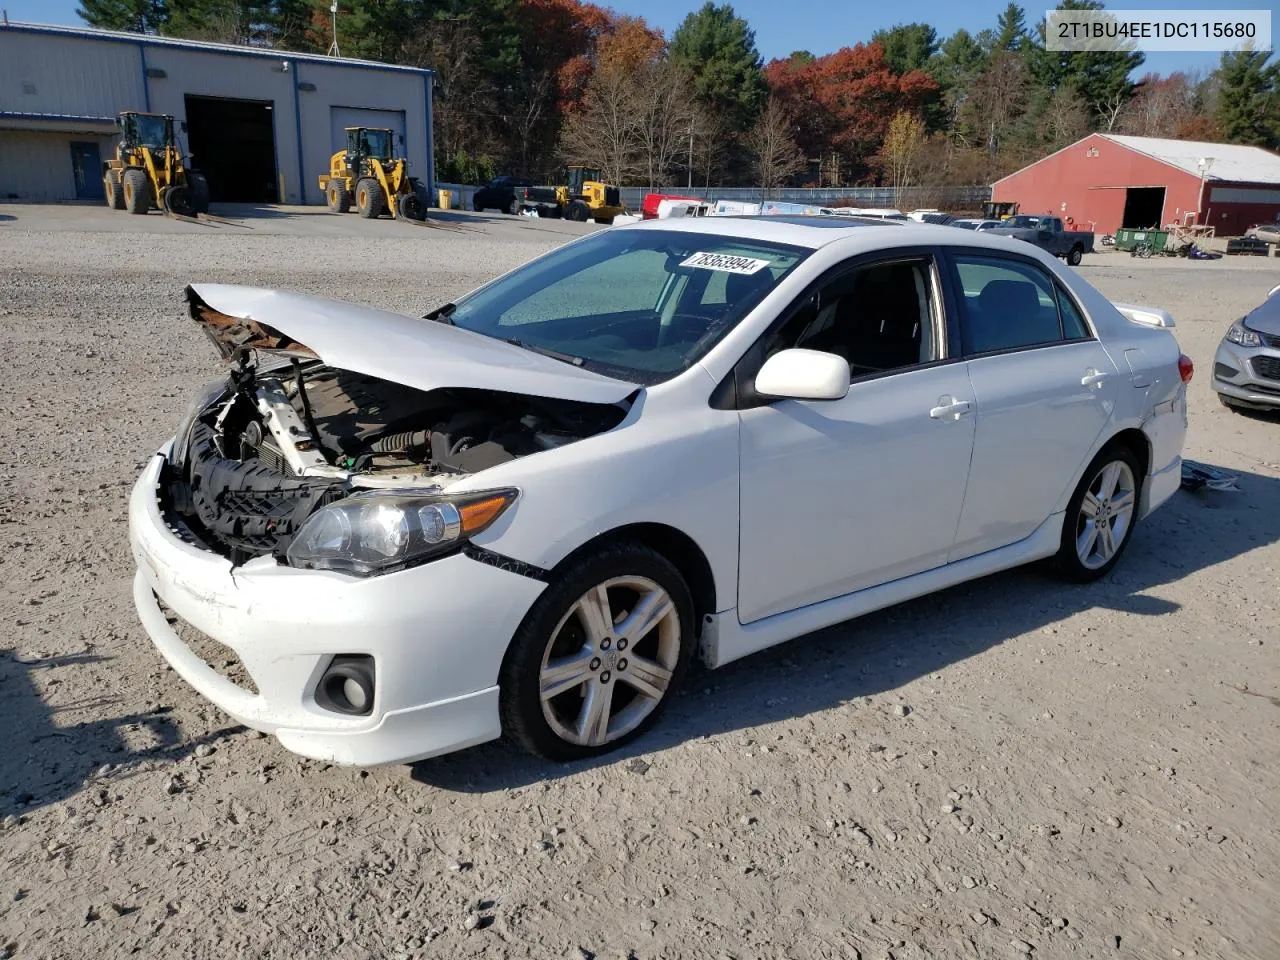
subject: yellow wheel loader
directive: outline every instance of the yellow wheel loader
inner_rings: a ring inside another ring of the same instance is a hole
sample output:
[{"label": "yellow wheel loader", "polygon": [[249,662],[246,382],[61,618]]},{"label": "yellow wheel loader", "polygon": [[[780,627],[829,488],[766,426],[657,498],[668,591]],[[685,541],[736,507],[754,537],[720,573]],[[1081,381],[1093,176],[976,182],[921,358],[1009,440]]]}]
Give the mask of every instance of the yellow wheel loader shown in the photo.
[{"label": "yellow wheel loader", "polygon": [[115,157],[103,163],[103,178],[106,202],[112,209],[125,210],[132,214],[147,214],[152,207],[184,217],[207,213],[209,205],[209,187],[204,175],[187,167],[174,135],[174,117],[166,115],[125,111],[116,117],[121,138],[116,147]]},{"label": "yellow wheel loader", "polygon": [[319,176],[319,187],[325,195],[328,210],[338,213],[348,213],[353,203],[361,217],[372,219],[388,212],[395,218],[416,221],[425,220],[427,211],[426,189],[419,180],[408,175],[409,162],[406,158],[393,156],[394,131],[390,129],[356,127],[346,128],[347,148],[332,155],[329,174]]},{"label": "yellow wheel loader", "polygon": [[599,169],[571,165],[566,172],[565,185],[552,187],[531,187],[526,189],[522,206],[536,210],[539,216],[562,217],[573,221],[584,222],[590,219],[602,224],[611,224],[614,217],[626,212],[620,201],[620,192],[618,187],[601,182]]}]

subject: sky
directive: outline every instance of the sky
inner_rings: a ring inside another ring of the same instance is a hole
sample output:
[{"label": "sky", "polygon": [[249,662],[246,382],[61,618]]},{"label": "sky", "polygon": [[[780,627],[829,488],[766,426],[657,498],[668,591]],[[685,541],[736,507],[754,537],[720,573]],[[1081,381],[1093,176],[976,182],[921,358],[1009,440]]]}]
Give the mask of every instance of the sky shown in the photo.
[{"label": "sky", "polygon": [[[874,31],[900,23],[923,22],[931,24],[943,38],[962,26],[974,33],[992,25],[1009,0],[894,0],[890,3],[878,3],[871,0],[800,0],[788,3],[777,0],[730,0],[738,13],[755,29],[757,46],[766,61],[804,48],[819,56],[844,46],[868,40]],[[669,36],[690,11],[702,5],[700,0],[596,0],[623,13],[642,16]],[[1280,0],[1113,0],[1107,5],[1116,9],[1271,9],[1274,31],[1280,31]],[[83,26],[76,13],[79,0],[0,0],[11,20]],[[1209,71],[1217,65],[1220,54],[1205,52],[1187,53],[1149,53],[1140,73],[1152,72],[1165,74],[1178,70]],[[1042,19],[1051,2],[1023,3],[1030,24]]]}]

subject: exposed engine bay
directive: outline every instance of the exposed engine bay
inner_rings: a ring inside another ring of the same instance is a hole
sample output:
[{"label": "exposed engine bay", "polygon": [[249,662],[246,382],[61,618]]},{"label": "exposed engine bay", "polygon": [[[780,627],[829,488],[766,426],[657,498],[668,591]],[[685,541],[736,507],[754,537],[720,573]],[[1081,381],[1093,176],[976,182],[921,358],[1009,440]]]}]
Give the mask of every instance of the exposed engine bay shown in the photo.
[{"label": "exposed engine bay", "polygon": [[356,490],[381,487],[439,489],[450,480],[607,431],[622,421],[630,404],[596,404],[475,389],[442,389],[426,392],[362,374],[332,368],[314,360],[268,358],[273,365],[259,371],[248,359],[253,351],[245,351],[221,396],[197,414],[166,472],[168,511],[195,541],[240,563],[266,554],[282,555],[294,533],[313,511]]}]

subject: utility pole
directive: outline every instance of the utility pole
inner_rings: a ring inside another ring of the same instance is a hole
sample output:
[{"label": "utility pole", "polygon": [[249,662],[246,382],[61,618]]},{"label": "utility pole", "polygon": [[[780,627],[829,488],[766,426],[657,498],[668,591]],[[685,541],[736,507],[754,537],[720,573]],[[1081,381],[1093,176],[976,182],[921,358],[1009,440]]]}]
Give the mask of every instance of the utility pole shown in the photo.
[{"label": "utility pole", "polygon": [[334,57],[340,57],[337,32],[337,20],[338,4],[336,0],[330,5],[330,9],[332,20],[332,41],[327,55]]},{"label": "utility pole", "polygon": [[690,123],[689,144],[688,171],[688,180],[687,184],[690,192],[692,192],[694,163],[694,121],[691,117]]}]

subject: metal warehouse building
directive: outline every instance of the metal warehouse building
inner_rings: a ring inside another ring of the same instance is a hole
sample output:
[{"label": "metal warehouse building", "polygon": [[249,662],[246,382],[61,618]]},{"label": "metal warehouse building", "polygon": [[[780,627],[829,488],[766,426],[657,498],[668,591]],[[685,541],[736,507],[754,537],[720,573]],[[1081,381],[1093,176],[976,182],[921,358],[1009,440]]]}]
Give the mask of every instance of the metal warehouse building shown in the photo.
[{"label": "metal warehouse building", "polygon": [[1280,214],[1280,156],[1258,147],[1095,133],[994,183],[993,201],[1018,201],[1022,213],[1053,213],[1073,220],[1076,228],[1110,233],[1121,227],[1147,228],[1175,223],[1213,226],[1217,236],[1240,236],[1252,224],[1274,222]]},{"label": "metal warehouse building", "polygon": [[261,203],[318,204],[324,202],[316,177],[328,172],[329,156],[345,146],[344,126],[369,126],[395,129],[413,173],[432,189],[432,77],[429,70],[239,46],[175,40],[146,35],[10,23],[0,25],[0,200],[54,201],[103,199],[101,163],[114,153],[116,113],[129,110],[170,114],[180,123],[179,143],[193,156],[193,166],[206,174],[214,201]]}]

